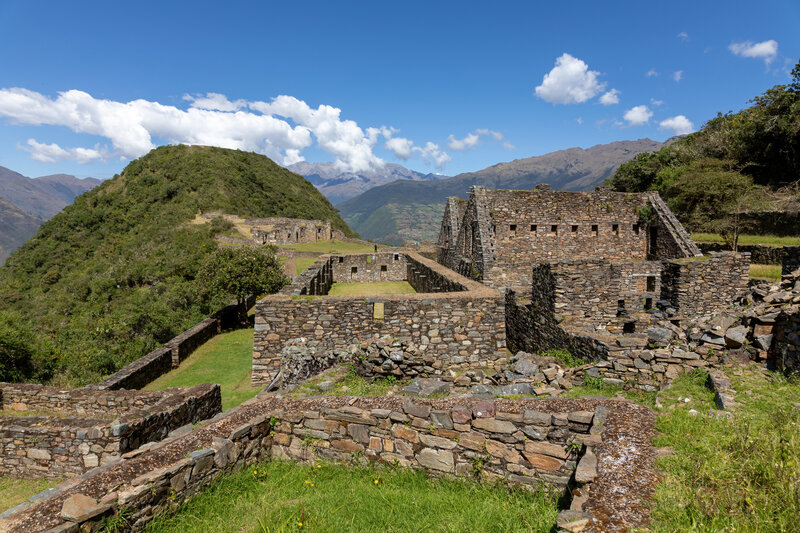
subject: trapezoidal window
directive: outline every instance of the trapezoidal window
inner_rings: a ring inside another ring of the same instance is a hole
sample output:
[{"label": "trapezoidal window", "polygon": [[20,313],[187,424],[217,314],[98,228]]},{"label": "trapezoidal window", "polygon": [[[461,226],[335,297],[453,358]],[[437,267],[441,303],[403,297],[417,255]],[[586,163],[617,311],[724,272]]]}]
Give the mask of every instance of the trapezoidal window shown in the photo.
[{"label": "trapezoidal window", "polygon": [[533,224],[531,225],[530,226],[530,231],[532,234],[536,234],[537,232],[537,225]]},{"label": "trapezoidal window", "polygon": [[381,265],[381,272],[387,272],[387,265]]},{"label": "trapezoidal window", "polygon": [[343,257],[339,257],[338,260],[339,263],[343,263]]},{"label": "trapezoidal window", "polygon": [[612,224],[612,233],[616,236],[620,235],[619,234],[619,224]]},{"label": "trapezoidal window", "polygon": [[358,270],[358,267],[353,266],[352,268],[351,266],[351,274],[357,274]]},{"label": "trapezoidal window", "polygon": [[509,230],[510,234],[512,237],[516,235],[516,232],[517,228],[516,224],[512,224],[510,225],[509,226]]},{"label": "trapezoidal window", "polygon": [[571,228],[571,233],[573,236],[577,236],[578,232],[578,225],[572,225]]},{"label": "trapezoidal window", "polygon": [[635,235],[639,235],[640,226],[637,224],[633,224],[632,228],[633,232]]},{"label": "trapezoidal window", "polygon": [[599,226],[595,224],[593,225],[591,225],[591,232],[593,236],[597,237],[599,232]]},{"label": "trapezoidal window", "polygon": [[558,231],[558,226],[556,225],[551,225],[551,229],[550,232],[552,235],[556,235]]}]

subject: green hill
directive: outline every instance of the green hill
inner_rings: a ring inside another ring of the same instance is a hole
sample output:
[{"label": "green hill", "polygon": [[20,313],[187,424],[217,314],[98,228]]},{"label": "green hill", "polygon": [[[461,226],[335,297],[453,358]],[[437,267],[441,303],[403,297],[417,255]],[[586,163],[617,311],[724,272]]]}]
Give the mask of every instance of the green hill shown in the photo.
[{"label": "green hill", "polygon": [[211,147],[165,146],[156,149],[128,165],[121,174],[76,199],[74,203],[40,227],[38,234],[10,256],[0,271],[0,360],[5,346],[23,346],[31,351],[34,373],[27,378],[74,385],[91,382],[129,363],[193,324],[226,301],[203,301],[193,280],[203,258],[215,249],[214,235],[230,230],[230,223],[219,218],[208,224],[190,224],[199,212],[220,211],[247,217],[277,216],[329,220],[333,227],[354,235],[327,200],[308,181],[258,154]]},{"label": "green hill", "polygon": [[792,71],[792,84],[775,86],[753,99],[750,106],[740,111],[721,114],[706,123],[701,130],[655,152],[642,154],[622,165],[608,183],[616,190],[632,192],[654,189],[659,191],[682,222],[695,231],[711,231],[733,236],[740,230],[797,234],[798,224],[798,181],[800,177],[800,61]]},{"label": "green hill", "polygon": [[4,198],[0,197],[0,228],[4,228],[0,233],[0,266],[15,248],[16,249],[29,238],[34,235],[41,222],[38,218],[20,209],[8,201]]}]

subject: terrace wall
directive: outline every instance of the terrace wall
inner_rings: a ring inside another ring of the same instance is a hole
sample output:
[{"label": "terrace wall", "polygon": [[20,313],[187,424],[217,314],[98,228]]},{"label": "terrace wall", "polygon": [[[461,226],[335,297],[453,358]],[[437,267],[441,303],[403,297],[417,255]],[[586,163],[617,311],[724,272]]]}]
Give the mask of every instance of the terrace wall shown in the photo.
[{"label": "terrace wall", "polygon": [[[495,400],[457,399],[403,401],[398,398],[326,398],[323,405],[314,400],[290,400],[271,398],[245,405],[206,426],[115,465],[111,465],[34,506],[20,510],[6,519],[4,526],[11,531],[42,531],[50,528],[95,530],[105,518],[125,507],[129,513],[124,528],[142,531],[154,516],[185,501],[221,475],[271,457],[306,462],[324,459],[346,462],[371,462],[422,468],[431,474],[499,479],[508,483],[536,488],[543,482],[563,491],[570,480],[585,484],[604,474],[595,467],[599,460],[594,450],[608,448],[610,454],[621,453],[615,440],[605,441],[606,428],[619,424],[625,427],[627,416],[616,414],[616,410],[629,404],[610,400]],[[71,524],[59,514],[64,502],[80,493],[101,502]],[[582,476],[575,475],[580,460]]]},{"label": "terrace wall", "polygon": [[[0,473],[26,477],[60,477],[82,473],[92,468],[117,460],[122,454],[135,449],[148,442],[162,440],[172,429],[211,417],[222,411],[219,385],[200,385],[188,388],[149,392],[117,391],[113,392],[89,389],[63,390],[37,385],[1,383],[0,389],[3,411],[12,411],[15,416],[0,416]],[[25,411],[53,413],[54,416],[25,416]]]}]

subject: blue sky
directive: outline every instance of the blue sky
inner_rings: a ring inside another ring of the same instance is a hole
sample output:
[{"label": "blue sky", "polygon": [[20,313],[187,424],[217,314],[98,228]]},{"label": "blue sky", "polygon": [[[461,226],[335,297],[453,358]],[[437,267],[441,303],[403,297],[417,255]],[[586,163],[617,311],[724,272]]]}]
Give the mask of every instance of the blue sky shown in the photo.
[{"label": "blue sky", "polygon": [[647,137],[660,140],[699,127],[718,112],[742,109],[749,99],[774,85],[790,81],[789,73],[800,56],[800,4],[797,0],[750,2],[723,1],[623,2],[201,2],[47,2],[0,0],[0,164],[29,176],[66,172],[82,176],[109,177],[154,146],[177,142],[221,145],[262,152],[284,165],[296,161],[338,161],[342,167],[357,170],[392,162],[423,172],[458,173],[565,148]]}]

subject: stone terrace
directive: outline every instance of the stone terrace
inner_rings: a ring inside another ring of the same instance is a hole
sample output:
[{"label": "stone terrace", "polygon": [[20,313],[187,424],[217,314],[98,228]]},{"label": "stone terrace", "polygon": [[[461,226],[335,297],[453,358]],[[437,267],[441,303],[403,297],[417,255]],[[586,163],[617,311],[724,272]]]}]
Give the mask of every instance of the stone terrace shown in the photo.
[{"label": "stone terrace", "polygon": [[[162,439],[172,430],[183,425],[212,417],[221,411],[221,397],[218,385],[202,385],[149,392],[120,390],[108,391],[89,389],[64,390],[39,385],[0,383],[0,404],[3,411],[14,416],[0,416],[0,473],[18,476],[60,477],[82,473],[91,468],[117,460],[122,455],[148,442]],[[26,410],[34,414],[51,414],[54,416],[25,416]]]},{"label": "stone terrace", "polygon": [[[253,368],[253,383],[268,383],[280,370],[281,351],[286,343],[296,338],[309,338],[320,341],[327,350],[343,348],[367,338],[386,335],[416,344],[422,352],[429,353],[435,358],[431,365],[439,371],[475,368],[498,368],[506,363],[504,298],[499,292],[457,274],[442,266],[413,252],[324,256],[279,294],[267,296],[256,304]],[[325,295],[333,282],[408,281],[418,293],[389,295],[371,298]]]}]

